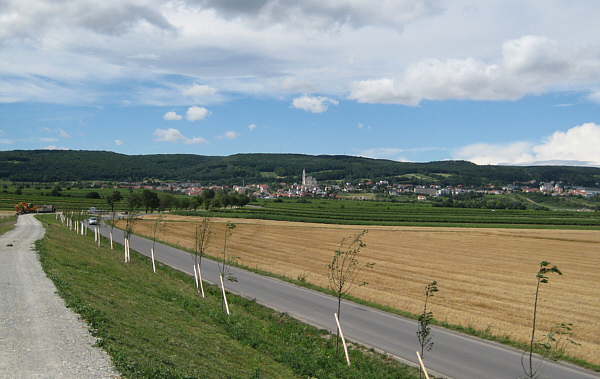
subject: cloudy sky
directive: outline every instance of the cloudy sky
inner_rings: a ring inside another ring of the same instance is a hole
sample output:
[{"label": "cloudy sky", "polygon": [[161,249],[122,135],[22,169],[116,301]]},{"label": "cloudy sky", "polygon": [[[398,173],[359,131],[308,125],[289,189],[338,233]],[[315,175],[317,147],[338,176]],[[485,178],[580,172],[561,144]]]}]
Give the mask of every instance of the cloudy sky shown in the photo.
[{"label": "cloudy sky", "polygon": [[184,153],[222,155],[257,152],[354,155],[417,162],[463,158],[479,164],[514,164],[553,163],[600,166],[600,2],[593,0],[376,0],[242,0],[0,0],[0,150],[31,149],[66,149],[105,150],[128,154]]}]

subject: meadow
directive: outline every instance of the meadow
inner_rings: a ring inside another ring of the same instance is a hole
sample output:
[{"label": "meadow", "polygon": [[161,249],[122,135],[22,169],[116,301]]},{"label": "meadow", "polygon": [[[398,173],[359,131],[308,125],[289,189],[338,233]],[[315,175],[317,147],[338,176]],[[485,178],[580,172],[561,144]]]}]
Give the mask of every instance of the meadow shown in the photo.
[{"label": "meadow", "polygon": [[[221,247],[226,222],[233,221],[237,226],[228,241],[228,254],[236,257],[239,264],[324,288],[328,288],[327,267],[342,238],[367,229],[364,239],[366,246],[360,253],[360,261],[376,263],[373,269],[364,269],[359,280],[368,281],[368,285],[356,289],[351,295],[364,300],[414,314],[421,313],[424,287],[428,283],[437,279],[439,291],[431,301],[431,308],[437,321],[476,330],[505,339],[525,343],[530,335],[537,272],[541,261],[546,260],[559,267],[564,275],[550,278],[549,283],[542,285],[538,317],[538,336],[545,335],[557,322],[573,323],[575,340],[582,345],[568,348],[567,355],[600,365],[600,325],[596,322],[600,310],[600,272],[594,268],[600,267],[600,234],[597,230],[424,227],[372,225],[368,226],[322,224],[245,219],[213,218],[215,232],[209,254],[217,257]],[[193,235],[200,218],[185,216],[169,216],[166,228],[159,237],[166,242],[191,249],[194,243]],[[136,233],[149,235],[153,216],[149,216],[136,225]]]}]

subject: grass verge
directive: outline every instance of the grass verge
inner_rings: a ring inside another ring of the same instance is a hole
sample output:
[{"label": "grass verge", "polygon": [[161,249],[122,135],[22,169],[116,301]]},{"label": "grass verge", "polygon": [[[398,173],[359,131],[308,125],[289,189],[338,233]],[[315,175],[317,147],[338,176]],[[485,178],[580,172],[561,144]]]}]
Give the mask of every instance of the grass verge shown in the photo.
[{"label": "grass verge", "polygon": [[13,229],[15,225],[17,220],[17,216],[8,216],[4,217],[0,216],[0,235],[2,235],[9,231]]},{"label": "grass verge", "polygon": [[205,287],[207,297],[203,299],[197,293],[189,276],[158,263],[156,275],[152,273],[150,259],[132,251],[130,264],[125,264],[118,249],[98,248],[91,236],[76,236],[51,217],[40,217],[47,229],[45,238],[35,243],[45,272],[53,281],[67,305],[87,321],[91,331],[98,339],[98,345],[108,352],[119,372],[129,378],[167,377],[172,378],[290,378],[294,377],[345,378],[415,378],[419,371],[403,365],[389,358],[355,346],[350,352],[352,367],[346,365],[342,351],[335,352],[335,339],[327,332],[307,325],[248,300],[230,295],[231,316],[227,316],[221,308],[220,289],[210,286]]}]

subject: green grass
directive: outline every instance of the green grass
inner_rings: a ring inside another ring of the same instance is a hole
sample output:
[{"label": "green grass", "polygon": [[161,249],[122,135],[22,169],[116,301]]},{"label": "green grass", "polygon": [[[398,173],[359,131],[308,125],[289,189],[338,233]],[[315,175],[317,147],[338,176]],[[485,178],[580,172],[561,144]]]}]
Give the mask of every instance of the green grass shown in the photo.
[{"label": "green grass", "polygon": [[164,378],[264,378],[318,377],[323,378],[412,378],[418,375],[416,370],[405,366],[391,359],[357,347],[351,350],[352,367],[346,366],[341,349],[336,355],[334,338],[327,332],[301,323],[287,316],[240,297],[228,295],[232,316],[227,316],[221,308],[220,290],[208,285],[206,299],[199,297],[189,276],[159,263],[154,275],[148,258],[132,251],[130,264],[123,264],[121,250],[96,247],[92,237],[77,236],[54,220],[54,216],[42,216],[47,228],[46,237],[36,243],[44,270],[54,282],[68,306],[83,317],[99,340],[98,345],[107,350],[118,370],[125,376],[131,378],[159,377]]},{"label": "green grass", "polygon": [[4,217],[0,216],[0,235],[1,235],[13,229],[14,226],[17,220],[17,216],[8,216]]},{"label": "green grass", "polygon": [[[116,190],[113,188],[81,188],[62,186],[61,196],[50,196],[53,185],[32,185],[21,189],[22,194],[16,194],[17,186],[11,185],[6,189],[0,187],[0,210],[14,210],[14,206],[19,203],[24,201],[38,205],[54,205],[57,210],[86,210],[92,207],[103,210],[110,210],[105,197]],[[126,201],[122,200],[115,205],[115,211],[126,211]],[[99,199],[93,199],[84,197],[91,192],[96,192],[102,197]],[[119,189],[125,200],[129,195],[129,190],[121,188]],[[190,198],[186,194],[175,195],[177,199]],[[140,191],[139,189],[134,191]]]}]

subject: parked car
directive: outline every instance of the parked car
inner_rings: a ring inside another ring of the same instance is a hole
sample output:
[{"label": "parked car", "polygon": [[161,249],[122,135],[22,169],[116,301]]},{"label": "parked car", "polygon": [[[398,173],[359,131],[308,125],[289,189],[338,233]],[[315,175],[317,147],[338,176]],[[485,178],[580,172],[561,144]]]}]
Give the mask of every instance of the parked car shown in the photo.
[{"label": "parked car", "polygon": [[88,224],[91,225],[98,225],[99,223],[98,219],[96,218],[98,217],[92,217],[90,218],[89,219]]}]

